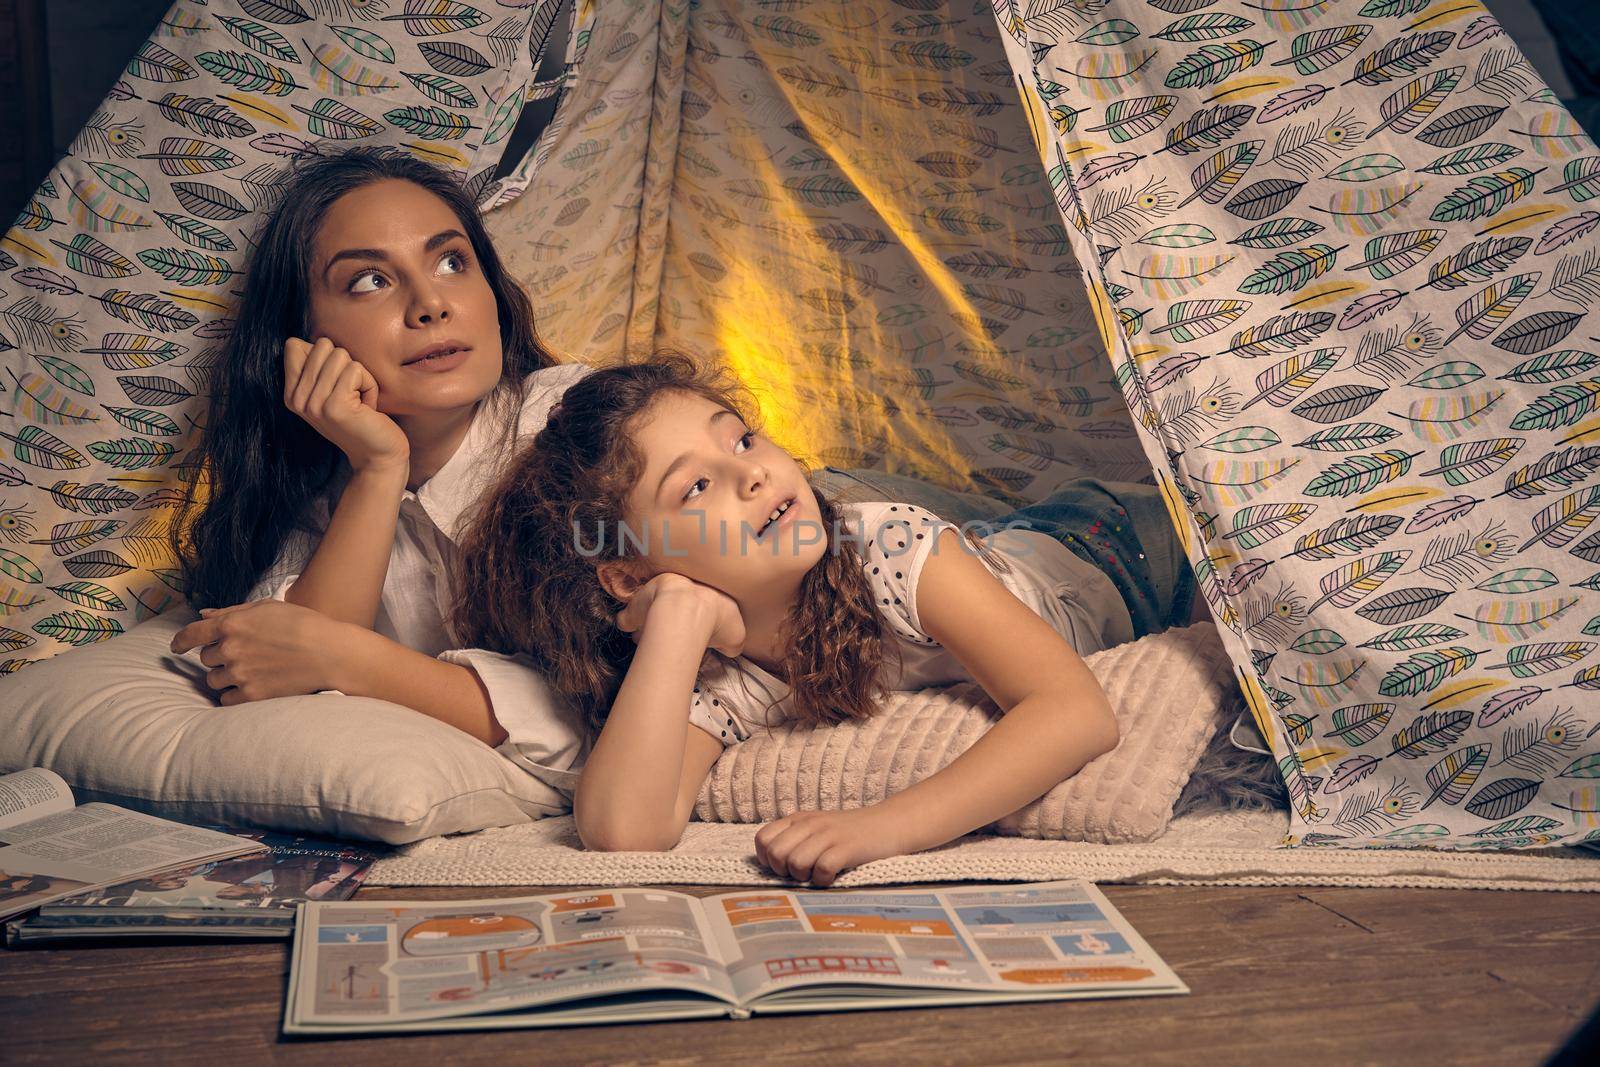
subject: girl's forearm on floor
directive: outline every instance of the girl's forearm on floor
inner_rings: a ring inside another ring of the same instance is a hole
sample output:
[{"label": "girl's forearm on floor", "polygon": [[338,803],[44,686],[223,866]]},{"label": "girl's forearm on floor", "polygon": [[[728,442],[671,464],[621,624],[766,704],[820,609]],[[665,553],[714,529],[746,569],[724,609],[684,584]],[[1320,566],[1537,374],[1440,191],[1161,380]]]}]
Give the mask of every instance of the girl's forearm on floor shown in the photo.
[{"label": "girl's forearm on floor", "polygon": [[319,611],[331,618],[371,629],[375,621],[394,540],[400,502],[406,486],[406,467],[357,471],[343,490],[328,526],[308,564],[284,596],[287,601]]},{"label": "girl's forearm on floor", "polygon": [[652,613],[639,633],[638,647],[603,728],[585,764],[574,798],[574,817],[580,837],[588,848],[610,850],[667,850],[676,844],[683,831],[676,814],[682,778],[688,726],[687,714],[699,668],[712,633],[711,620],[683,620]]},{"label": "girl's forearm on floor", "polygon": [[347,677],[339,678],[339,690],[350,695],[375,698],[406,706],[454,727],[493,747],[505,742],[507,734],[495,715],[488,691],[474,669],[438,659],[406,647],[367,629],[352,632],[352,646],[345,657]]},{"label": "girl's forearm on floor", "polygon": [[881,807],[894,812],[906,835],[903,847],[906,852],[935,847],[998,820],[1029,804],[1117,744],[1115,717],[1102,691],[1072,700],[1066,709],[1062,697],[1035,693],[1019,702],[965,752],[936,774],[879,803]]}]

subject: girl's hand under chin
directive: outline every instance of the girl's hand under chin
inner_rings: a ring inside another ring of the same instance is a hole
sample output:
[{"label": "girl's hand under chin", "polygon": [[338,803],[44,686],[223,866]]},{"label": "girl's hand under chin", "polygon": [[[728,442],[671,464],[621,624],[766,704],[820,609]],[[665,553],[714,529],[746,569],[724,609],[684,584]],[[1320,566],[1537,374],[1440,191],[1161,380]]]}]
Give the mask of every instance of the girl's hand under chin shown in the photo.
[{"label": "girl's hand under chin", "polygon": [[345,349],[334,346],[332,341],[324,337],[311,344],[299,338],[289,338],[284,343],[285,405],[344,453],[355,471],[390,468],[409,469],[409,440],[395,421],[377,410],[379,385],[365,366],[353,359]]},{"label": "girl's hand under chin", "polygon": [[647,619],[658,612],[675,619],[697,616],[714,620],[707,646],[727,656],[739,656],[746,639],[746,628],[737,602],[720,590],[677,573],[665,572],[653,577],[636,590],[616,619],[618,627],[638,640]]},{"label": "girl's hand under chin", "polygon": [[906,851],[899,842],[894,818],[879,805],[843,811],[800,811],[768,823],[756,833],[755,843],[758,862],[780,876],[826,888],[843,871],[871,861],[899,855]]}]

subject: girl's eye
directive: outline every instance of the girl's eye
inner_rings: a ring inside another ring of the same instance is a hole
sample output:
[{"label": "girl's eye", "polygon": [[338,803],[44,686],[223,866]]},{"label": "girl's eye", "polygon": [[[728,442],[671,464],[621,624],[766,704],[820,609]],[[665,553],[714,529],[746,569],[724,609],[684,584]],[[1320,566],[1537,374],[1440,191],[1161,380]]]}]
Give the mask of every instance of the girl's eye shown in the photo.
[{"label": "girl's eye", "polygon": [[460,273],[466,271],[469,260],[465,253],[460,251],[451,251],[444,256],[442,262],[452,260],[457,261],[459,267],[452,273]]},{"label": "girl's eye", "polygon": [[369,270],[357,275],[350,284],[349,289],[350,292],[373,292],[377,290],[373,288],[358,288],[359,284],[365,279],[373,279],[379,281],[383,281],[387,284],[382,275],[376,271]]},{"label": "girl's eye", "polygon": [[[748,430],[736,440],[735,453],[749,450],[753,445],[756,433]],[[704,491],[709,479],[702,477],[693,482],[682,498],[686,500],[691,499]]]}]

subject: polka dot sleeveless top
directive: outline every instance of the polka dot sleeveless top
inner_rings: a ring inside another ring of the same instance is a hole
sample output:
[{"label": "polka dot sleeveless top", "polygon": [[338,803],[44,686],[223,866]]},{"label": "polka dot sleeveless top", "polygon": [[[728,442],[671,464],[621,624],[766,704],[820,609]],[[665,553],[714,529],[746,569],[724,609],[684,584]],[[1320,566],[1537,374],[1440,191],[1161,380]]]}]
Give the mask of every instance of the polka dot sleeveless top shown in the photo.
[{"label": "polka dot sleeveless top", "polygon": [[[1048,535],[1035,531],[975,526],[969,535],[924,508],[900,502],[864,502],[841,505],[841,531],[857,548],[888,638],[898,644],[899,668],[893,655],[886,657],[884,683],[891,690],[913,690],[975,679],[956,657],[925,632],[918,618],[917,583],[928,560],[938,551],[961,550],[963,542],[1002,585],[1061,634],[1082,656],[1133,639],[1131,619],[1123,598],[1107,576]],[[752,661],[708,656],[691,698],[690,722],[727,745],[749,737],[752,726],[780,724],[788,719],[788,684]]]}]

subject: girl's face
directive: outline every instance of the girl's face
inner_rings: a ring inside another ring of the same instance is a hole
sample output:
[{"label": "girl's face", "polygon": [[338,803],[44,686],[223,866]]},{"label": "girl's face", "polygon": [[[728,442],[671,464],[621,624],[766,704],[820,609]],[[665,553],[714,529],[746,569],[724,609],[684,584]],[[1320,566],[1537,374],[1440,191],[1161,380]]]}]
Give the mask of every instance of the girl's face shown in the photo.
[{"label": "girl's face", "polygon": [[[821,558],[827,547],[817,502],[800,465],[784,449],[748,430],[740,416],[704,396],[672,390],[658,397],[636,421],[632,438],[646,461],[643,474],[627,501],[628,523],[634,534],[646,540],[644,554],[654,573],[671,571],[719,589],[743,605],[791,588]],[[768,523],[775,509],[787,505],[780,521]]]},{"label": "girl's face", "polygon": [[[497,301],[458,218],[443,200],[415,183],[387,178],[352,191],[337,199],[326,214],[312,247],[309,276],[311,341],[324,335],[366,367],[379,386],[379,410],[396,417],[451,411],[474,404],[493,390],[503,371]],[[431,355],[443,346],[457,349],[453,354]]]}]

